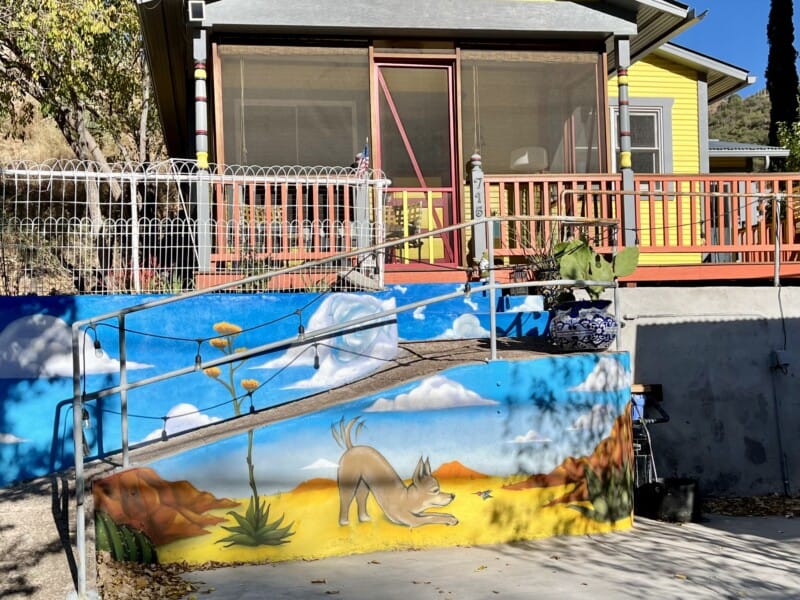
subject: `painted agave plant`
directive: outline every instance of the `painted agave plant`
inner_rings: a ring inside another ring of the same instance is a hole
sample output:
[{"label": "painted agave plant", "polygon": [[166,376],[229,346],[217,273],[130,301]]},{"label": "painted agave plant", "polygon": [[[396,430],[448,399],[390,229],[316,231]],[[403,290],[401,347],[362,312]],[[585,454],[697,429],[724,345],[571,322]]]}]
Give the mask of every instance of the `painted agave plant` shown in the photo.
[{"label": "painted agave plant", "polygon": [[288,543],[288,538],[294,534],[291,530],[293,522],[284,527],[280,527],[284,519],[283,515],[273,522],[269,522],[269,516],[270,506],[253,495],[250,500],[246,513],[242,515],[233,511],[228,512],[238,523],[234,526],[222,526],[225,530],[230,531],[229,535],[217,541],[217,543],[224,543],[226,548],[235,545],[252,547],[264,545],[270,545],[275,546]]},{"label": "painted agave plant", "polygon": [[600,476],[591,468],[586,468],[585,475],[589,499],[591,503],[591,507],[573,504],[569,506],[589,518],[599,522],[607,522],[611,523],[630,516],[633,509],[633,472],[629,464],[625,463],[620,467],[613,467],[603,471]]}]

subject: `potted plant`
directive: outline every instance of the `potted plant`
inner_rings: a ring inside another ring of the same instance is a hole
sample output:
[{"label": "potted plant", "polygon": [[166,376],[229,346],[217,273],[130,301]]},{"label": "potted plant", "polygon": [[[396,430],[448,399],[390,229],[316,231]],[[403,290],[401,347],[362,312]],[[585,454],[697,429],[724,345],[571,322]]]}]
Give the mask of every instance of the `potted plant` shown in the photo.
[{"label": "potted plant", "polygon": [[617,319],[606,311],[611,301],[600,299],[604,287],[597,285],[581,285],[581,281],[613,281],[632,273],[638,265],[639,251],[638,247],[627,247],[616,253],[610,261],[596,251],[584,237],[558,243],[554,248],[554,255],[559,265],[560,278],[578,281],[575,286],[586,290],[589,300],[577,301],[571,289],[559,295],[549,327],[549,340],[558,348],[565,351],[598,351],[607,349],[616,337],[618,329]]},{"label": "potted plant", "polygon": [[[536,281],[546,281],[561,279],[559,259],[556,253],[556,249],[559,245],[558,240],[559,235],[557,225],[552,225],[548,231],[546,225],[539,228],[535,235],[536,242],[526,249],[526,270],[529,274],[529,280]],[[552,309],[559,301],[560,296],[567,290],[561,286],[547,285],[533,287],[533,293],[542,295],[545,309]]]}]

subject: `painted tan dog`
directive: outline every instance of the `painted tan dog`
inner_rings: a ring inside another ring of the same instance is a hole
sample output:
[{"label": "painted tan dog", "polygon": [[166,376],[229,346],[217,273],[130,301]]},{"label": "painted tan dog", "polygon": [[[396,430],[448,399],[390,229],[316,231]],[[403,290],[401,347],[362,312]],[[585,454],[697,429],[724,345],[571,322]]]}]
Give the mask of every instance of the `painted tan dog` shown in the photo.
[{"label": "painted tan dog", "polygon": [[410,483],[407,487],[395,470],[380,452],[369,446],[352,444],[350,433],[354,425],[358,424],[357,431],[364,425],[357,417],[346,424],[342,422],[332,428],[334,438],[345,450],[339,461],[338,474],[338,486],[340,498],[339,524],[349,525],[349,510],[355,497],[357,505],[359,522],[371,520],[367,511],[367,499],[370,491],[388,519],[395,524],[413,527],[429,524],[457,525],[458,521],[453,515],[446,513],[424,512],[427,508],[447,506],[455,498],[454,494],[441,492],[438,480],[432,474],[429,460],[420,458]]}]

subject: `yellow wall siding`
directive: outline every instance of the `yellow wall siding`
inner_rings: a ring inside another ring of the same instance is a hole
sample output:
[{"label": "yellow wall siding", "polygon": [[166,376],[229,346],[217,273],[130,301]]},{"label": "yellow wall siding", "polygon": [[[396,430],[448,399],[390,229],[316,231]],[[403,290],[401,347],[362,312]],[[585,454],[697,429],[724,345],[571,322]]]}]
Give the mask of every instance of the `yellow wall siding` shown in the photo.
[{"label": "yellow wall siding", "polygon": [[[673,173],[697,173],[700,167],[698,94],[697,89],[698,73],[692,69],[679,65],[657,56],[651,56],[632,65],[629,71],[629,92],[631,104],[635,106],[637,98],[673,98],[671,142],[673,153]],[[618,98],[617,80],[615,76],[609,80],[609,97]]]},{"label": "yellow wall siding", "polygon": [[[670,61],[662,57],[652,55],[632,65],[629,70],[629,94],[631,105],[636,106],[636,98],[671,98],[673,102],[671,116],[672,132],[664,132],[664,136],[671,135],[672,149],[672,173],[695,174],[700,171],[700,144],[698,94],[697,83],[699,75],[696,71]],[[641,200],[641,241],[644,245],[655,246],[664,244],[663,217],[663,203],[658,197],[654,197],[654,240],[650,234],[650,214],[647,200]],[[700,255],[694,256],[656,253],[641,256],[641,264],[675,264],[689,262],[700,262]],[[609,79],[608,93],[611,98],[618,98],[617,78]],[[682,205],[682,221],[686,223],[693,221],[688,201]],[[689,230],[683,233],[683,243],[691,243]],[[674,208],[668,207],[670,220],[674,222]],[[673,244],[677,233],[667,232]]]}]

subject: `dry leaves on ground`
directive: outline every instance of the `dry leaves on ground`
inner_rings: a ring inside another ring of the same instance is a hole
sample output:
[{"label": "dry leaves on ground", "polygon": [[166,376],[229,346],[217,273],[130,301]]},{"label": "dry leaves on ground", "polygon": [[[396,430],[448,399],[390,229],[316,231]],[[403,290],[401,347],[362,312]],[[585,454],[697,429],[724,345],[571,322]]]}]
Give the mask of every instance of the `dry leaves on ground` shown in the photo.
[{"label": "dry leaves on ground", "polygon": [[744,497],[729,497],[707,498],[703,501],[702,511],[706,513],[734,516],[781,516],[789,518],[800,517],[800,496],[786,496],[773,494],[764,496]]},{"label": "dry leaves on ground", "polygon": [[202,594],[208,592],[199,585],[188,582],[180,577],[184,573],[233,566],[241,563],[224,564],[210,561],[201,565],[190,565],[186,563],[179,563],[143,565],[138,563],[114,561],[108,552],[99,552],[97,564],[97,578],[98,590],[103,600],[129,600],[133,598],[140,600],[179,600],[192,593]]}]

